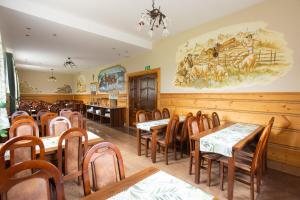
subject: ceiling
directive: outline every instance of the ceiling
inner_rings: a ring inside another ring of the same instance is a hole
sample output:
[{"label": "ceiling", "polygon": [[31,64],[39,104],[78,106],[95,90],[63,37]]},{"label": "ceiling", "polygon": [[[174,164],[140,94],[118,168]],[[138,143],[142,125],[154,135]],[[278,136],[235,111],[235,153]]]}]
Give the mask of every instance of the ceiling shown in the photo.
[{"label": "ceiling", "polygon": [[[87,1],[75,0],[0,0],[0,30],[6,46],[14,52],[15,60],[18,67],[49,70],[51,68],[64,71],[66,70],[63,66],[64,60],[69,56],[76,63],[77,67],[74,71],[78,71],[111,63],[124,58],[132,57],[151,50],[153,41],[161,39],[161,35],[160,30],[156,31],[153,38],[149,38],[146,30],[139,32],[135,29],[141,13],[146,9],[150,9],[152,4],[151,0],[91,0]],[[170,20],[170,24],[168,28],[172,35],[197,26],[206,22],[232,13],[261,2],[262,0],[174,0],[156,0],[156,4],[161,6],[161,10],[165,13]]]}]

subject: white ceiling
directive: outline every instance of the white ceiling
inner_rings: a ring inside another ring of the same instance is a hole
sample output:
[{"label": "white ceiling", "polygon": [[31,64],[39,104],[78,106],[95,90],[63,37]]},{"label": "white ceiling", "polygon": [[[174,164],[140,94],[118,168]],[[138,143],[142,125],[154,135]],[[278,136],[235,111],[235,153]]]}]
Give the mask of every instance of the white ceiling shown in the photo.
[{"label": "white ceiling", "polygon": [[[150,39],[145,30],[137,33],[136,26],[141,13],[146,9],[150,9],[152,4],[151,0],[89,0],[89,1],[77,0],[0,0],[0,29],[2,36],[7,48],[12,49],[14,53],[17,65],[23,67],[44,69],[55,68],[58,70],[64,70],[63,63],[66,57],[70,56],[78,66],[78,70],[82,70],[86,68],[100,66],[104,64],[108,64],[125,57],[132,57],[138,54],[151,50],[152,46],[152,41],[161,39],[161,35],[160,31],[154,33],[155,37]],[[169,28],[171,34],[178,33],[206,22],[229,14],[261,2],[262,0],[162,0],[156,0],[156,4],[161,6],[161,10],[166,14],[171,21]],[[58,35],[55,37],[51,36],[54,33]],[[30,34],[30,37],[26,37],[25,34]],[[31,30],[25,30],[29,26]]]}]

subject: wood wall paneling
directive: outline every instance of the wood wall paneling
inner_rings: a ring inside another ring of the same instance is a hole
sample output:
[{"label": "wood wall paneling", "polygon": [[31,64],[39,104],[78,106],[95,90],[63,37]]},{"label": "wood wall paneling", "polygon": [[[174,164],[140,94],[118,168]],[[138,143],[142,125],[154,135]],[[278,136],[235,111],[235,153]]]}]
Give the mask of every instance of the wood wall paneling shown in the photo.
[{"label": "wood wall paneling", "polygon": [[209,114],[214,111],[218,112],[222,121],[233,121],[240,122],[261,124],[264,125],[273,115],[275,118],[275,122],[269,142],[268,151],[270,160],[283,163],[300,168],[300,93],[217,93],[209,93],[195,94],[191,93],[187,94],[171,93],[161,93],[160,98],[161,103],[160,108],[166,107],[169,108],[172,113],[183,114],[190,112],[196,113],[199,110]]}]

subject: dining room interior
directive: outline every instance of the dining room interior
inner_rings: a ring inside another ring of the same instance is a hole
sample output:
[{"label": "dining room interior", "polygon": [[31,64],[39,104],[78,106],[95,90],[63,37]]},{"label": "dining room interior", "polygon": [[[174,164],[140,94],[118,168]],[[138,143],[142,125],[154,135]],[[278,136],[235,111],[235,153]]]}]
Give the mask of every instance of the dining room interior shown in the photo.
[{"label": "dining room interior", "polygon": [[47,199],[77,199],[144,200],[197,199],[206,200],[245,199],[258,200],[281,199],[295,200],[300,198],[300,67],[300,30],[297,21],[300,17],[300,0],[121,0],[85,1],[75,0],[0,0],[0,200]]}]

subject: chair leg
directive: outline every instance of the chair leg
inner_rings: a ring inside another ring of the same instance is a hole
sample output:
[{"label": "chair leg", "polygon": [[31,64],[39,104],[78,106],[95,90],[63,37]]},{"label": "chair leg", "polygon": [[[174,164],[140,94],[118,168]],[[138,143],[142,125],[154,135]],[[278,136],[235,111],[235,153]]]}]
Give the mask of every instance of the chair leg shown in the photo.
[{"label": "chair leg", "polygon": [[193,157],[190,153],[190,158],[189,169],[189,173],[191,176],[192,172],[193,158]]},{"label": "chair leg", "polygon": [[207,173],[208,178],[207,181],[208,179],[207,184],[210,188],[211,178],[211,174],[212,160],[208,159]]},{"label": "chair leg", "polygon": [[165,149],[165,160],[167,166],[168,164],[168,146],[166,146]]},{"label": "chair leg", "polygon": [[183,141],[181,141],[180,144],[180,146],[181,158],[183,158]]},{"label": "chair leg", "polygon": [[259,168],[256,176],[256,187],[257,193],[260,193],[260,189],[262,174],[262,170],[260,169]]},{"label": "chair leg", "polygon": [[176,139],[174,142],[174,159],[177,160],[177,152]]},{"label": "chair leg", "polygon": [[148,153],[149,145],[149,140],[147,138],[146,143],[146,148],[145,153],[146,151],[145,156],[148,157]]},{"label": "chair leg", "polygon": [[250,194],[251,200],[254,200],[254,176],[252,173],[250,176]]},{"label": "chair leg", "polygon": [[219,168],[220,170],[220,188],[223,192],[224,188],[223,186],[224,180],[224,163],[220,162]]},{"label": "chair leg", "polygon": [[158,153],[160,153],[160,147],[161,149],[159,142],[158,144]]}]

